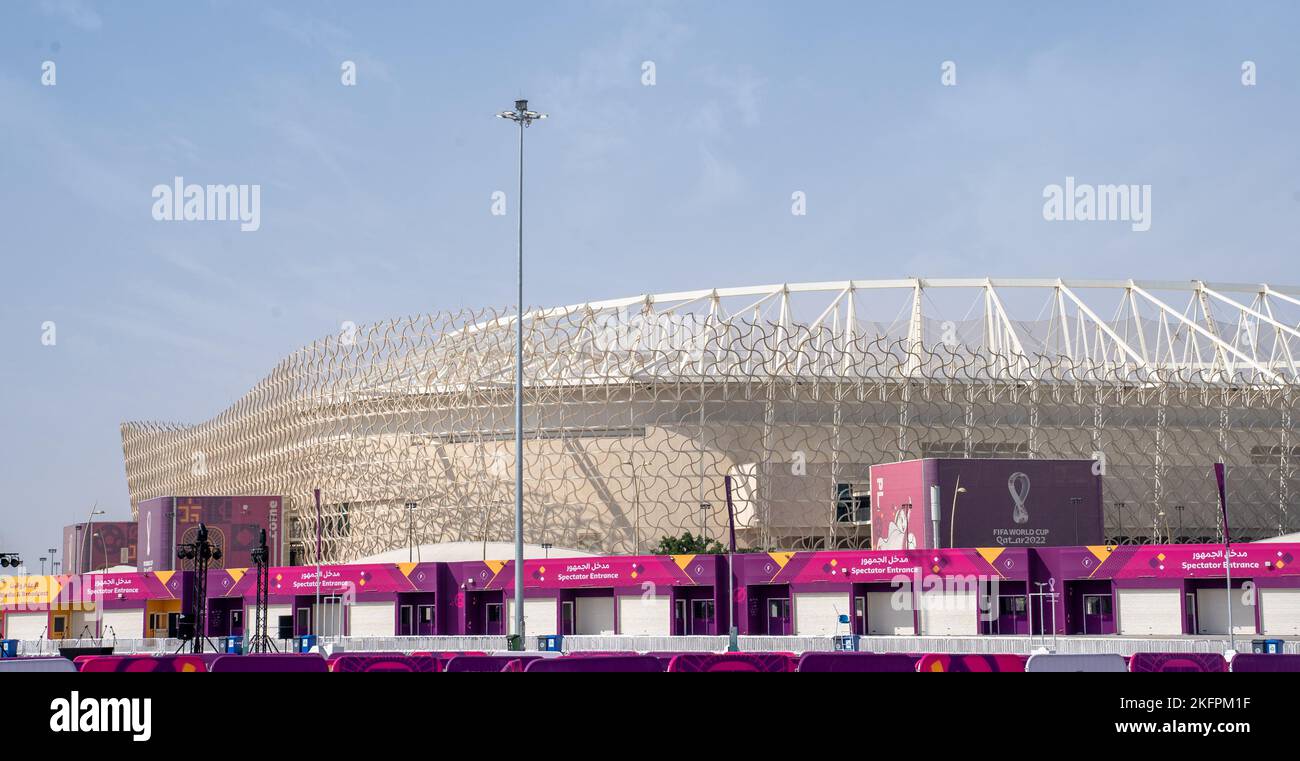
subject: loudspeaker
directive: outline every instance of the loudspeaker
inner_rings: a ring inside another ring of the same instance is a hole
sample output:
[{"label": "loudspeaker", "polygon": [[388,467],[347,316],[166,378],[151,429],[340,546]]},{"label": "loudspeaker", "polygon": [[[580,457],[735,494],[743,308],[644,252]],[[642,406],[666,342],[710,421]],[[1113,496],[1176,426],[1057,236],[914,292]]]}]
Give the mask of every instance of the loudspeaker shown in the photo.
[{"label": "loudspeaker", "polygon": [[176,623],[174,632],[169,631],[169,636],[182,640],[191,640],[195,635],[195,622],[192,616],[182,614],[179,618]]},{"label": "loudspeaker", "polygon": [[278,617],[278,639],[283,640],[292,639],[294,635],[293,628],[293,619],[291,615],[283,615]]}]

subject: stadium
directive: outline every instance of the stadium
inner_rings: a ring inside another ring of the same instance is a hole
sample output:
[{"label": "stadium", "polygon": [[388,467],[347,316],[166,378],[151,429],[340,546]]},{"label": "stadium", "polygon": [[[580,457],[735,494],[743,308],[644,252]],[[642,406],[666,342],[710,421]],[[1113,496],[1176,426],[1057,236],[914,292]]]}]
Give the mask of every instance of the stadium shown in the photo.
[{"label": "stadium", "polygon": [[[1300,288],[1218,283],[979,278],[825,282],[685,291],[530,310],[525,313],[525,541],[609,554],[651,552],[660,538],[688,532],[726,540],[726,476],[732,476],[738,546],[766,550],[854,549],[870,544],[868,467],[918,457],[1094,459],[1103,475],[1105,541],[1116,544],[1218,541],[1221,536],[1211,465],[1228,464],[1233,540],[1263,539],[1300,530],[1300,447],[1293,418],[1300,378]],[[289,355],[246,395],[212,419],[198,424],[130,422],[121,427],[132,510],[148,499],[179,494],[278,494],[284,497],[291,563],[348,562],[418,543],[510,541],[513,529],[513,347],[520,320],[505,310],[399,318],[324,338]],[[321,521],[316,521],[315,490],[321,489]]]}]

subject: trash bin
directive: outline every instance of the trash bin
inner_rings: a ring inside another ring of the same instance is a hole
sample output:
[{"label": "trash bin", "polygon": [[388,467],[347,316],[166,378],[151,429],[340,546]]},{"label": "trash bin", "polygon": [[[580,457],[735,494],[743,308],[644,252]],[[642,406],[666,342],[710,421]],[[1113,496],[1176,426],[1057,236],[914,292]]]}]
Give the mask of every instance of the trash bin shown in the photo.
[{"label": "trash bin", "polygon": [[542,635],[537,637],[537,646],[539,651],[558,652],[562,650],[562,635],[556,634]]},{"label": "trash bin", "polygon": [[225,636],[223,644],[224,652],[228,654],[243,654],[243,636]]},{"label": "trash bin", "polygon": [[1283,640],[1277,639],[1257,639],[1252,641],[1252,652],[1258,654],[1279,654],[1283,653]]},{"label": "trash bin", "polygon": [[303,653],[308,653],[317,643],[317,635],[310,634],[301,636],[296,638],[296,652]]},{"label": "trash bin", "polygon": [[18,655],[18,639],[5,639],[0,641],[0,657],[7,658],[16,658]]},{"label": "trash bin", "polygon": [[859,635],[855,634],[847,634],[845,635],[836,635],[833,639],[835,651],[851,651],[855,652],[859,650]]},{"label": "trash bin", "polygon": [[507,635],[507,647],[509,651],[524,651],[522,635],[516,634]]}]

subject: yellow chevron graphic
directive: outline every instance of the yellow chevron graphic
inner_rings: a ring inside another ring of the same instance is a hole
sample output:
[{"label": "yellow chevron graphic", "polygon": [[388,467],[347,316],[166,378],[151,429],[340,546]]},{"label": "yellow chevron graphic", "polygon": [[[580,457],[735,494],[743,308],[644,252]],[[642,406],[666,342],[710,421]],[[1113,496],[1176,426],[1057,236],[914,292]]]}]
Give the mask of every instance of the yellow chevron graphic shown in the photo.
[{"label": "yellow chevron graphic", "polygon": [[1099,561],[1096,567],[1089,576],[1094,575],[1105,561],[1115,549],[1115,545],[1090,545],[1085,548]]},{"label": "yellow chevron graphic", "polygon": [[994,561],[1003,553],[1004,548],[976,548],[977,553],[991,565],[993,565]]},{"label": "yellow chevron graphic", "polygon": [[783,569],[795,553],[791,552],[768,552],[769,556],[778,564],[779,568]]},{"label": "yellow chevron graphic", "polygon": [[494,560],[484,561],[495,577],[499,573],[504,567],[505,561]]},{"label": "yellow chevron graphic", "polygon": [[235,583],[239,582],[245,574],[247,570],[246,568],[231,568],[226,570],[227,572]]},{"label": "yellow chevron graphic", "polygon": [[686,566],[690,564],[696,556],[695,554],[690,554],[688,555],[671,555],[672,559],[681,570],[685,571]]},{"label": "yellow chevron graphic", "polygon": [[176,571],[155,571],[154,574],[157,579],[165,586],[174,574]]},{"label": "yellow chevron graphic", "polygon": [[409,577],[409,575],[419,563],[408,562],[402,563],[400,562],[396,564],[399,570],[404,576]]}]

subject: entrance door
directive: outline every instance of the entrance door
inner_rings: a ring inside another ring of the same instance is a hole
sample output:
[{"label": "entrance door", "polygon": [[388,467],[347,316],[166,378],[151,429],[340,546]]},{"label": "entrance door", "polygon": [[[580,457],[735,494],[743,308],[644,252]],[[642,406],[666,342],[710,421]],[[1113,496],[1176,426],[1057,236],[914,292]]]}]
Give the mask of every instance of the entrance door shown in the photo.
[{"label": "entrance door", "polygon": [[562,604],[562,627],[561,634],[570,635],[576,631],[575,610],[575,605],[573,601],[564,601]]},{"label": "entrance door", "polygon": [[423,604],[418,606],[417,612],[418,628],[418,634],[421,636],[434,636],[436,629],[436,615],[435,606],[431,604]]},{"label": "entrance door", "polygon": [[296,636],[302,636],[312,633],[311,622],[311,609],[307,607],[299,607],[296,612],[295,626]]},{"label": "entrance door", "polygon": [[65,614],[54,614],[51,619],[49,639],[64,639],[69,637],[69,617]]},{"label": "entrance door", "polygon": [[866,596],[854,596],[853,633],[860,634],[866,634]]},{"label": "entrance door", "polygon": [[688,635],[692,633],[687,618],[687,600],[683,599],[677,599],[674,603],[674,633],[680,635]]},{"label": "entrance door", "polygon": [[500,635],[504,633],[503,607],[503,603],[488,603],[484,605],[485,612],[486,624],[484,633],[487,635]]},{"label": "entrance door", "polygon": [[1026,607],[1026,597],[1022,595],[1001,595],[998,599],[998,616],[995,623],[997,629],[996,633],[1003,635],[1029,634]]},{"label": "entrance door", "polygon": [[400,606],[399,613],[399,636],[413,636],[415,631],[414,622],[414,609],[412,605],[407,604]]},{"label": "entrance door", "polygon": [[229,613],[229,634],[232,636],[242,636],[244,633],[244,612],[242,608],[234,608]]},{"label": "entrance door", "polygon": [[1195,593],[1187,593],[1185,596],[1186,603],[1185,612],[1186,617],[1184,633],[1194,634],[1198,632],[1197,600]]},{"label": "entrance door", "polygon": [[1114,631],[1113,623],[1112,600],[1110,594],[1085,594],[1082,598],[1083,610],[1082,633],[1095,635],[1108,634]]},{"label": "entrance door", "polygon": [[710,599],[694,599],[692,603],[692,612],[691,629],[693,633],[708,634],[714,632],[714,601]]},{"label": "entrance door", "polygon": [[767,634],[775,636],[787,636],[790,632],[790,598],[770,598],[767,604]]}]

